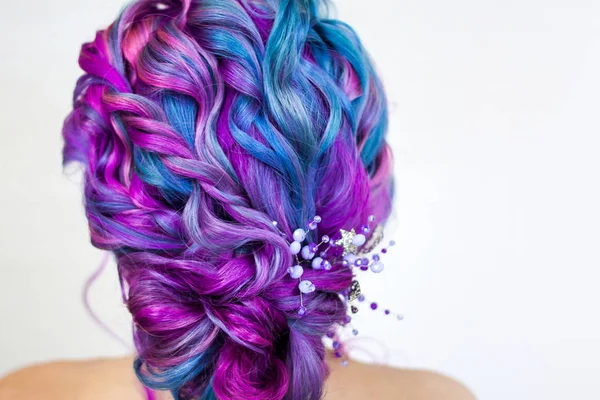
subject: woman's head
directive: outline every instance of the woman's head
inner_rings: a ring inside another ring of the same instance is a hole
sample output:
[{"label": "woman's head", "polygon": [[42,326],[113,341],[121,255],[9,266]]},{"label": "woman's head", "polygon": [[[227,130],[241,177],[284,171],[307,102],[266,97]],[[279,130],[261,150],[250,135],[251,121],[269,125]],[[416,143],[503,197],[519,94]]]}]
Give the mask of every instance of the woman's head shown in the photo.
[{"label": "woman's head", "polygon": [[380,221],[389,216],[391,197],[391,155],[384,138],[387,122],[386,101],[381,84],[354,31],[343,23],[320,16],[327,6],[319,0],[138,0],[127,6],[115,22],[97,34],[94,41],[83,45],[79,61],[84,72],[75,89],[74,108],[64,123],[64,163],[79,162],[85,169],[85,204],[93,245],[116,254],[125,300],[133,317],[135,341],[139,356],[135,366],[142,381],[151,387],[170,390],[180,399],[320,399],[326,372],[322,336],[344,322],[346,307],[341,294],[351,286],[353,271],[337,263],[328,271],[305,268],[304,276],[314,284],[317,291],[304,295],[305,315],[297,315],[300,296],[297,280],[291,278],[287,269],[297,262],[289,247],[293,231],[317,214],[323,219],[316,230],[307,231],[310,240],[362,224],[371,213]]}]

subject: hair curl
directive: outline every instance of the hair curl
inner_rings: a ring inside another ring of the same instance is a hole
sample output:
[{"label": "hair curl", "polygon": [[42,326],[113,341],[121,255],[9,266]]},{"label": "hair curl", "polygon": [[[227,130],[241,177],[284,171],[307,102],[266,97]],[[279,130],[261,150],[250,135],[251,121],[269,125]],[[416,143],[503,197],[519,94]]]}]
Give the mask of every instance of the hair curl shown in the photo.
[{"label": "hair curl", "polygon": [[389,215],[391,198],[391,154],[384,139],[387,123],[386,101],[380,81],[354,31],[345,23],[319,16],[327,4],[319,0],[137,0],[127,6],[113,24],[97,33],[95,40],[82,46],[79,63],[85,72],[75,87],[73,110],[64,123],[64,162],[80,162],[85,168],[85,207],[94,246],[115,253],[125,299],[134,321],[134,337],[139,356],[134,365],[141,381],[151,388],[170,390],[177,399],[320,400],[327,371],[322,337],[337,324],[343,324],[346,310],[339,294],[351,285],[351,270],[337,267],[328,272],[307,269],[305,274],[318,289],[305,297],[308,314],[298,317],[299,294],[296,280],[290,279],[286,271],[293,261],[289,248],[272,221],[291,239],[292,231],[317,213],[323,221],[311,239],[356,225],[373,213],[382,221]]}]

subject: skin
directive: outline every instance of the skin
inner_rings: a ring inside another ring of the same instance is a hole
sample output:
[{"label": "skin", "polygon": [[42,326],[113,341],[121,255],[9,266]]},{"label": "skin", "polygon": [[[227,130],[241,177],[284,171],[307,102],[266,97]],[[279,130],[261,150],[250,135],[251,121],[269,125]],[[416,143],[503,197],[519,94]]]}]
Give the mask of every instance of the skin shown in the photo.
[{"label": "skin", "polygon": [[[145,395],[132,370],[132,358],[121,358],[84,361],[54,362],[25,368],[11,374],[0,380],[0,400],[36,400],[40,399],[53,400],[145,400]],[[369,365],[353,361],[346,367],[342,367],[338,361],[329,356],[328,362],[332,372],[326,384],[324,400],[363,400],[367,399],[390,400],[472,400],[476,399],[463,385],[447,377],[429,371],[405,370],[395,369],[383,366]],[[173,400],[169,393],[159,393],[158,400]]]}]

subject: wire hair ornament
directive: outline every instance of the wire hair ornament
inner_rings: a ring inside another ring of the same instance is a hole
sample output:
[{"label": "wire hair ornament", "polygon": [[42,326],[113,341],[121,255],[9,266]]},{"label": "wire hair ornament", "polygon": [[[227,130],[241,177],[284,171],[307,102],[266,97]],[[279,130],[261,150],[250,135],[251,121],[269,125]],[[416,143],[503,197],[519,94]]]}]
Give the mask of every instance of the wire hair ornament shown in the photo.
[{"label": "wire hair ornament", "polygon": [[[294,265],[290,266],[287,271],[290,278],[298,281],[299,305],[297,312],[299,317],[305,316],[308,311],[304,303],[304,296],[320,289],[308,279],[303,279],[304,269],[308,267],[326,273],[337,265],[351,269],[353,273],[353,279],[351,285],[339,294],[347,308],[347,312],[343,325],[351,328],[352,335],[356,336],[360,333],[351,323],[353,314],[359,313],[359,303],[367,303],[369,308],[374,311],[380,309],[379,304],[374,301],[367,301],[367,297],[363,294],[357,275],[358,271],[365,272],[370,271],[376,274],[380,273],[386,268],[381,258],[388,253],[388,248],[396,245],[394,240],[389,241],[387,246],[375,251],[383,240],[384,227],[381,223],[372,228],[371,224],[375,221],[375,215],[370,215],[365,223],[358,230],[354,228],[342,229],[333,237],[326,235],[321,236],[319,243],[308,242],[308,233],[317,229],[318,225],[323,219],[317,215],[308,221],[305,228],[297,228],[292,235],[293,241],[286,240],[294,260]],[[331,339],[335,357],[342,359],[342,366],[348,366],[348,358],[340,336],[336,331],[327,332],[327,337]],[[404,315],[393,312],[386,308],[382,310],[384,315],[393,316],[399,321],[404,320]],[[278,223],[273,220],[273,226],[277,227]],[[284,233],[280,234],[285,237]]]}]

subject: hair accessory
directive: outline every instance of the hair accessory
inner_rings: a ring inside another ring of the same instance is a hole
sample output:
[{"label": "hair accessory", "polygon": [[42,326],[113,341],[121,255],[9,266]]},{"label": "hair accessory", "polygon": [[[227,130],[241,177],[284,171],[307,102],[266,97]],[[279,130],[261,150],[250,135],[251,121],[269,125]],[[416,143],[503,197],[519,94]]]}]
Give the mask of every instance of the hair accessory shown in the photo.
[{"label": "hair accessory", "polygon": [[[321,257],[314,258],[320,244],[324,243],[328,243],[330,239],[327,235],[323,235],[321,243],[317,244],[312,242],[302,246],[305,240],[309,231],[314,231],[322,220],[320,216],[316,215],[310,220],[306,224],[307,229],[297,228],[292,235],[293,241],[288,243],[290,252],[294,257],[296,262],[295,265],[289,267],[287,271],[291,278],[299,281],[298,286],[300,297],[300,305],[298,309],[297,314],[301,317],[305,315],[307,311],[303,301],[303,294],[310,294],[316,290],[316,286],[310,281],[305,279],[301,279],[304,272],[304,267],[300,264],[304,261],[310,261],[312,269],[319,269],[330,270],[332,267],[331,263]],[[275,228],[279,227],[277,221],[271,221]],[[299,254],[302,256],[303,260],[300,261]],[[285,237],[284,233],[280,233]]]},{"label": "hair accessory", "polygon": [[[303,296],[319,290],[311,281],[302,278],[305,266],[326,273],[336,264],[352,269],[355,277],[361,271],[371,271],[378,274],[385,270],[381,257],[389,251],[387,247],[381,248],[379,252],[373,252],[383,240],[383,225],[377,225],[373,230],[370,225],[375,219],[374,215],[369,216],[366,223],[361,226],[358,234],[355,228],[339,230],[335,240],[324,234],[319,243],[310,242],[305,244],[309,232],[317,230],[318,224],[323,220],[317,215],[307,222],[305,229],[299,228],[293,231],[291,243],[288,241],[290,252],[295,258],[295,265],[288,267],[290,278],[298,280],[298,286],[300,302],[297,314],[301,317],[307,314],[307,309],[304,304]],[[359,303],[364,303],[366,298],[362,291],[358,279],[354,279],[349,288],[340,293],[348,307],[349,311],[343,322],[344,326],[349,325],[353,336],[358,335],[359,331],[351,325],[352,315],[360,312]],[[343,358],[342,365],[347,365],[348,361],[341,337],[336,332],[330,332],[326,336],[333,340],[332,345],[337,358]],[[397,320],[402,320],[405,316],[392,312],[388,309],[383,309],[383,314],[395,316]],[[377,302],[373,301],[368,303],[368,308],[374,311],[381,310]],[[396,243],[392,240],[388,243],[388,247],[393,247]],[[277,228],[277,222],[273,220],[273,226]],[[320,245],[328,245],[320,251]]]}]

